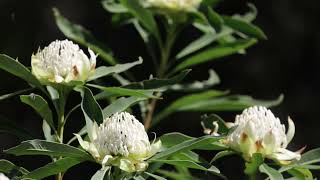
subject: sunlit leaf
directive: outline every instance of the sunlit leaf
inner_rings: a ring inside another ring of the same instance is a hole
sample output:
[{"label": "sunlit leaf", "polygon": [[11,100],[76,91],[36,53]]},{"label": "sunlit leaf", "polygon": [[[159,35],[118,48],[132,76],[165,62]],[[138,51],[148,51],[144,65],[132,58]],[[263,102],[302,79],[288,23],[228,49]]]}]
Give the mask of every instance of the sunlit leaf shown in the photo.
[{"label": "sunlit leaf", "polygon": [[94,75],[90,76],[88,80],[89,81],[90,81],[106,76],[116,73],[120,73],[126,71],[131,68],[137,65],[142,64],[143,61],[142,58],[139,58],[139,60],[131,63],[119,64],[117,64],[113,66],[101,66],[96,69]]},{"label": "sunlit leaf", "polygon": [[64,144],[42,140],[34,139],[36,140],[32,140],[24,141],[20,144],[16,146],[4,151],[5,153],[12,154],[17,156],[26,155],[45,155],[58,157],[60,156],[65,157],[69,157],[86,160],[92,160],[92,157],[84,151],[75,147]]},{"label": "sunlit leaf", "polygon": [[276,170],[272,168],[266,164],[261,164],[259,167],[260,172],[267,174],[270,179],[271,180],[282,180],[284,179],[281,173],[280,173]]},{"label": "sunlit leaf", "polygon": [[199,53],[184,60],[174,68],[173,72],[177,72],[186,68],[210,61],[226,56],[237,53],[239,51],[247,48],[251,46],[257,42],[255,39],[247,39],[245,40],[239,40],[235,42],[225,44],[216,46],[217,47],[210,48]]}]

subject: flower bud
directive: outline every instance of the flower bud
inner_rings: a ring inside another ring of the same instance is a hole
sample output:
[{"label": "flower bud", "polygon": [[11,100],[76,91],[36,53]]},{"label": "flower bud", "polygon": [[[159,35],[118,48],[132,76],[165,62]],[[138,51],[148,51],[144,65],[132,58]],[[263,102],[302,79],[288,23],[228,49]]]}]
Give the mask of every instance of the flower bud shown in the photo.
[{"label": "flower bud", "polygon": [[299,153],[292,152],[286,149],[288,144],[294,136],[295,127],[293,121],[288,117],[288,123],[289,127],[286,135],[285,126],[280,122],[279,118],[276,118],[271,111],[264,107],[260,107],[254,106],[244,110],[241,115],[237,115],[235,122],[232,126],[236,126],[234,131],[227,137],[227,144],[233,149],[237,151],[242,153],[243,157],[249,162],[254,153],[260,153],[264,157],[272,159],[280,162],[281,163],[289,162],[292,160],[297,159],[297,161],[301,157]]},{"label": "flower bud", "polygon": [[78,139],[81,146],[95,157],[97,161],[103,165],[112,165],[117,166],[121,169],[128,172],[143,171],[148,167],[148,163],[144,161],[152,156],[160,150],[161,146],[161,140],[153,144],[150,144],[148,137],[143,125],[133,116],[126,112],[120,112],[122,113],[117,113],[106,119],[99,127],[95,122],[88,132],[92,132],[89,135],[91,142],[83,141],[79,135],[76,135]]},{"label": "flower bud", "polygon": [[94,73],[96,62],[96,55],[89,49],[90,58],[75,44],[71,41],[67,40],[59,41],[61,40],[56,40],[50,44],[42,50],[38,50],[36,54],[32,56],[31,60],[32,72],[41,83],[45,85],[52,83],[68,83],[72,81],[76,81],[85,82],[88,78],[88,77]]}]

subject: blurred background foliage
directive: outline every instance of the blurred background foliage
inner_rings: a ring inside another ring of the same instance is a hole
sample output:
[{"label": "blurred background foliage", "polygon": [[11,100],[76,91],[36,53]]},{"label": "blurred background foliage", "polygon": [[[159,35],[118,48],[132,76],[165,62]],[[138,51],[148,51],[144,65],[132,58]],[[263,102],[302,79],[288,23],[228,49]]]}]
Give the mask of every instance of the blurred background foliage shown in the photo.
[{"label": "blurred background foliage", "polygon": [[[296,122],[296,136],[290,145],[293,150],[305,145],[310,149],[319,146],[319,121],[317,115],[320,99],[318,82],[320,82],[320,60],[320,25],[319,21],[320,13],[320,2],[313,0],[299,1],[279,0],[265,1],[225,0],[217,8],[217,12],[226,14],[243,13],[247,11],[247,2],[254,3],[259,11],[257,19],[253,22],[266,32],[268,40],[263,40],[248,50],[246,55],[233,55],[214,62],[201,65],[195,68],[188,76],[189,80],[206,79],[208,75],[207,69],[212,68],[219,74],[222,83],[216,87],[220,89],[230,89],[233,94],[249,94],[256,98],[273,99],[283,92],[285,96],[283,103],[274,109],[275,114],[279,116],[284,122],[288,114]],[[102,7],[100,1],[92,0],[35,0],[29,1],[7,0],[0,0],[0,52],[5,53],[13,57],[18,57],[23,64],[30,65],[31,54],[36,52],[39,47],[43,47],[56,39],[65,39],[65,37],[59,30],[55,23],[51,7],[57,7],[63,15],[73,22],[81,25],[87,28],[100,40],[107,44],[122,63],[136,60],[139,55],[144,58],[144,64],[131,69],[137,75],[139,80],[147,79],[152,71],[152,62],[145,49],[144,43],[138,35],[133,26],[125,26],[118,28],[112,27],[110,16]],[[20,103],[19,97],[0,102],[0,114],[11,120],[15,121],[19,126],[24,127],[33,137],[38,138],[42,137],[41,122],[36,120],[41,118],[26,105]],[[161,123],[154,130],[158,135],[168,132],[177,131],[194,136],[202,136],[202,129],[200,123],[200,113],[182,112],[171,115],[170,119]],[[8,93],[27,86],[23,81],[7,73],[0,71],[1,82],[0,94]],[[230,158],[219,165],[231,179],[238,178],[238,175],[232,173],[236,168],[239,173],[243,169],[240,165],[240,158]],[[177,48],[183,47],[189,42],[200,35],[197,31],[190,29],[185,29],[177,40]],[[81,179],[82,174],[93,174],[96,169],[86,169],[87,166],[79,166],[65,175],[67,179]],[[24,157],[20,165],[34,168],[49,161],[49,158],[39,157]],[[0,134],[0,151],[18,144],[19,140],[13,136]],[[77,124],[79,129],[85,122],[71,117],[72,122],[68,123],[66,128],[70,130],[69,124]],[[232,121],[235,113],[219,113],[226,120]],[[0,153],[1,157],[17,162],[17,158]],[[176,99],[177,94],[171,94],[168,99]],[[73,117],[81,116],[81,112],[79,111]],[[211,157],[210,153],[203,156]]]}]

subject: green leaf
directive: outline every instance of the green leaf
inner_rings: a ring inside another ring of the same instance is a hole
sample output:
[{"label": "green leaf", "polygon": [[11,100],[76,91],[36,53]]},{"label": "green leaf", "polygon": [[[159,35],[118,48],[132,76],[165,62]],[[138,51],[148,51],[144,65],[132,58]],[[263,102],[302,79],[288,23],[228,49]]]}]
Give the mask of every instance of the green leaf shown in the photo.
[{"label": "green leaf", "polygon": [[89,77],[88,81],[90,81],[106,76],[116,73],[118,74],[119,73],[126,71],[131,68],[137,65],[142,64],[143,61],[142,58],[139,58],[139,60],[131,63],[119,64],[117,64],[113,66],[102,66],[98,67],[95,71],[95,74],[93,76]]},{"label": "green leaf", "polygon": [[151,33],[160,41],[160,35],[156,22],[153,17],[151,12],[145,8],[141,6],[139,1],[137,0],[120,0],[121,4],[127,8],[130,13],[136,17],[147,30]]},{"label": "green leaf", "polygon": [[170,90],[177,91],[189,92],[203,90],[207,89],[215,85],[220,83],[220,79],[219,77],[213,69],[209,69],[209,76],[207,80],[200,81],[196,81],[192,83],[186,84],[178,84],[178,83],[174,85],[170,86]]},{"label": "green leaf", "polygon": [[296,164],[303,165],[307,165],[320,162],[320,148],[316,148],[316,149],[311,150],[307,152],[302,155],[300,160],[296,162]]},{"label": "green leaf", "polygon": [[225,36],[232,34],[234,31],[230,28],[222,27],[222,31],[217,34],[210,32],[208,32],[203,35],[197,39],[193,41],[184,48],[176,55],[176,59],[180,59],[197,51],[209,45],[215,41]]},{"label": "green leaf", "polygon": [[154,91],[155,90],[145,90],[131,89],[120,87],[107,87],[91,84],[87,84],[88,86],[96,88],[112,94],[120,96],[133,96],[138,97],[151,98],[155,98],[159,99],[159,97],[153,95]]},{"label": "green leaf", "polygon": [[16,176],[20,176],[29,172],[29,171],[22,167],[17,166],[11,162],[7,160],[3,159],[0,159],[0,172],[7,173],[5,174],[10,174],[14,173]]},{"label": "green leaf", "polygon": [[194,179],[196,178],[191,177],[188,175],[181,173],[176,173],[178,172],[163,170],[159,169],[158,171],[157,169],[157,173],[161,174],[162,175],[171,178],[169,179],[178,180]]},{"label": "green leaf", "polygon": [[22,95],[20,96],[20,100],[24,103],[29,105],[49,124],[52,129],[56,129],[55,128],[53,120],[52,112],[46,100],[39,95],[37,95],[32,93],[29,95]]},{"label": "green leaf", "polygon": [[154,174],[148,172],[144,172],[144,173],[153,178],[156,180],[165,180],[167,179]]},{"label": "green leaf", "polygon": [[153,160],[156,162],[164,163],[176,166],[180,166],[189,168],[193,169],[204,170],[202,171],[207,171],[215,173],[220,174],[220,170],[213,166],[206,167],[202,165],[196,163],[192,161],[186,160]]},{"label": "green leaf", "polygon": [[26,130],[19,127],[17,125],[14,121],[9,120],[2,116],[0,116],[1,120],[0,121],[0,133],[6,133],[14,135],[18,137],[23,140],[32,139],[34,139],[33,138],[30,133],[26,131]]},{"label": "green leaf", "polygon": [[18,90],[18,91],[11,93],[5,94],[0,96],[0,101],[10,98],[23,93],[30,92],[28,91],[35,89],[33,88],[28,88],[26,89]]},{"label": "green leaf", "polygon": [[244,21],[240,19],[230,17],[226,16],[223,16],[224,23],[235,30],[247,35],[251,37],[262,39],[267,39],[267,38],[263,31],[258,27],[248,22]]},{"label": "green leaf", "polygon": [[260,172],[263,173],[267,174],[270,179],[271,180],[282,180],[284,179],[282,175],[276,170],[272,168],[266,164],[261,164],[259,167]]},{"label": "green leaf", "polygon": [[105,167],[104,167],[97,171],[91,178],[91,180],[104,180],[106,175],[106,173],[111,169],[107,166]]},{"label": "green leaf", "polygon": [[62,16],[58,10],[59,9],[53,8],[54,15],[55,17],[56,23],[59,28],[65,36],[75,41],[80,44],[88,47],[98,54],[103,59],[107,62],[112,65],[116,64],[116,60],[112,57],[110,50],[102,43],[100,42],[95,38],[93,36],[90,32],[81,26],[80,25],[72,24],[69,20]]},{"label": "green leaf", "polygon": [[311,171],[307,169],[298,168],[294,168],[289,170],[288,169],[288,173],[292,175],[294,177],[295,177],[296,180],[303,180],[310,179],[314,179]]},{"label": "green leaf", "polygon": [[104,0],[100,3],[102,3],[103,8],[109,12],[114,13],[124,13],[128,12],[128,9],[123,6],[122,4],[116,3],[113,1],[108,0]]},{"label": "green leaf", "polygon": [[181,63],[174,68],[173,72],[177,72],[186,68],[194,66],[201,63],[206,63],[204,62],[210,61],[239,52],[239,51],[247,48],[251,46],[257,42],[256,39],[246,39],[244,40],[239,40],[235,42],[225,44],[216,46],[216,47],[205,50],[197,54],[186,59]]},{"label": "green leaf", "polygon": [[173,85],[183,80],[191,70],[187,69],[172,77],[168,79],[159,79],[155,78],[148,80],[146,80],[139,82],[132,83],[127,85],[123,86],[124,88],[137,89],[156,89],[161,88],[165,89],[170,88],[167,86]]},{"label": "green leaf", "polygon": [[235,152],[230,150],[223,150],[225,151],[221,151],[216,154],[210,162],[210,164],[214,162],[215,161],[217,161],[219,159],[223,158],[223,157],[235,154]]},{"label": "green leaf", "polygon": [[148,160],[149,161],[157,160],[161,159],[165,159],[169,156],[182,152],[194,149],[200,149],[209,150],[210,148],[214,149],[217,147],[214,147],[213,143],[217,142],[217,141],[222,138],[211,136],[202,136],[204,137],[195,138],[183,142],[166,149],[163,151],[157,154]]},{"label": "green leaf", "polygon": [[222,17],[210,7],[208,7],[207,14],[207,18],[210,24],[216,31],[220,31],[223,23],[224,23]]},{"label": "green leaf", "polygon": [[185,107],[191,106],[194,104],[201,103],[206,100],[210,98],[215,98],[213,97],[221,96],[226,94],[226,92],[214,90],[210,90],[201,93],[197,93],[189,95],[184,96],[176,100],[169,105],[163,110],[156,115],[155,116],[152,123],[154,125],[158,123],[163,119],[171,114],[175,112],[180,111],[185,109]]},{"label": "green leaf", "polygon": [[108,106],[102,110],[104,117],[108,117],[117,112],[121,112],[124,111],[131,106],[136,103],[140,101],[146,100],[148,98],[140,97],[129,97],[127,98],[121,97]]},{"label": "green leaf", "polygon": [[91,156],[84,151],[75,147],[64,144],[42,140],[34,139],[36,140],[32,140],[24,141],[20,144],[16,146],[4,151],[5,153],[12,154],[17,156],[24,155],[45,155],[58,157],[60,156],[65,157],[69,157],[86,160],[91,160],[92,158]]},{"label": "green leaf", "polygon": [[38,88],[43,91],[45,91],[43,87],[36,77],[30,72],[28,68],[27,68],[18,61],[6,55],[2,54],[0,54],[0,69],[1,69],[10,73],[22,79]]},{"label": "green leaf", "polygon": [[89,88],[83,87],[79,87],[74,90],[76,90],[81,93],[82,98],[81,107],[81,108],[83,112],[87,123],[89,121],[94,121],[98,123],[98,124],[102,123],[104,118],[103,115],[101,108],[95,99],[92,93]]},{"label": "green leaf", "polygon": [[179,144],[185,141],[190,140],[195,138],[178,132],[171,132],[173,133],[169,133],[162,135],[159,139],[161,140],[162,144],[162,148],[166,149],[178,144]]},{"label": "green leaf", "polygon": [[66,171],[70,168],[84,161],[82,160],[77,159],[66,157],[68,158],[63,158],[53,162],[49,163],[44,166],[34,170],[27,174],[22,177],[22,178],[41,179],[42,179],[49,176],[57,174],[61,172],[65,172]]},{"label": "green leaf", "polygon": [[260,165],[263,164],[264,160],[261,154],[260,153],[257,153],[253,154],[251,159],[250,162],[246,162],[245,167],[246,165],[245,172],[247,175],[251,175],[256,173]]},{"label": "green leaf", "polygon": [[229,111],[242,110],[251,106],[258,105],[268,107],[275,106],[281,103],[283,99],[283,95],[280,95],[277,99],[273,100],[257,100],[252,98],[252,97],[244,95],[230,95],[232,96],[221,97],[199,101],[200,102],[195,102],[185,106],[179,108],[179,111],[194,111],[198,112],[199,111],[203,112],[222,111]]}]

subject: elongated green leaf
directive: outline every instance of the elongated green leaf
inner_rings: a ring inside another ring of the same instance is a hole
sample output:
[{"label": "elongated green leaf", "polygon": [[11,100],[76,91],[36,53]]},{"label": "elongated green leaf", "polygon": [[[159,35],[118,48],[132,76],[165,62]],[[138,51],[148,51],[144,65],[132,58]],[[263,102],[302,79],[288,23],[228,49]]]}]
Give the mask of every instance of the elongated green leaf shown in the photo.
[{"label": "elongated green leaf", "polygon": [[90,81],[106,76],[116,73],[120,73],[125,71],[137,65],[142,64],[143,61],[142,58],[139,58],[139,60],[131,63],[119,64],[112,66],[102,66],[98,67],[95,71],[95,74],[88,79],[88,81]]},{"label": "elongated green leaf", "polygon": [[29,95],[22,95],[20,96],[20,100],[24,103],[30,105],[45,121],[49,124],[52,129],[56,129],[55,128],[53,120],[52,112],[46,100],[39,95],[37,95],[32,93]]},{"label": "elongated green leaf", "polygon": [[200,156],[196,153],[192,151],[187,151],[185,152],[179,153],[174,155],[173,157],[172,155],[172,159],[177,160],[185,160],[192,161],[198,163],[202,162],[200,160]]},{"label": "elongated green leaf", "polygon": [[82,99],[81,106],[83,112],[85,116],[86,121],[88,120],[92,121],[96,121],[99,124],[103,122],[103,114],[101,109],[99,105],[95,99],[92,93],[89,88],[84,87],[80,87],[75,89],[80,92],[81,92]]},{"label": "elongated green leaf", "polygon": [[107,179],[105,178],[106,174],[110,169],[109,167],[103,167],[103,168],[97,171],[91,178],[91,180],[102,180]]},{"label": "elongated green leaf", "polygon": [[207,14],[207,18],[210,24],[216,31],[220,31],[223,23],[224,23],[222,17],[210,7],[208,7]]},{"label": "elongated green leaf", "polygon": [[124,13],[128,12],[128,9],[126,8],[121,4],[117,3],[113,1],[108,0],[104,0],[100,3],[102,3],[103,8],[109,12],[114,13]]},{"label": "elongated green leaf", "polygon": [[95,38],[93,36],[90,32],[81,26],[80,25],[72,24],[69,20],[62,16],[58,10],[58,9],[54,8],[53,10],[56,22],[57,25],[64,35],[82,45],[87,46],[95,52],[103,59],[107,62],[112,65],[116,64],[116,60],[112,57],[110,50],[104,45]]},{"label": "elongated green leaf", "polygon": [[165,148],[166,149],[173,146],[183,142],[189,140],[193,139],[195,137],[193,137],[186,135],[183,134],[178,132],[171,132],[173,133],[169,133],[162,135],[159,139],[161,140],[162,144],[162,148]]},{"label": "elongated green leaf", "polygon": [[28,92],[33,89],[35,88],[26,88],[28,89],[23,89],[18,91],[6,94],[0,96],[0,101],[13,97],[20,94]]},{"label": "elongated green leaf", "polygon": [[83,160],[76,159],[67,157],[68,158],[63,158],[53,162],[49,163],[44,166],[34,170],[27,174],[23,176],[23,178],[38,179],[42,179],[49,176],[57,174],[61,172],[65,172],[66,171],[70,168],[82,162]]},{"label": "elongated green leaf", "polygon": [[139,1],[137,0],[120,0],[121,4],[127,8],[129,12],[135,16],[147,30],[151,33],[159,40],[161,39],[160,36],[158,28],[156,22],[153,17],[151,12],[145,8],[141,6]]},{"label": "elongated green leaf", "polygon": [[30,133],[26,131],[26,130],[19,127],[18,127],[16,123],[10,120],[9,120],[2,116],[0,116],[1,120],[0,121],[0,133],[5,133],[14,135],[23,140],[32,139],[33,139]]},{"label": "elongated green leaf", "polygon": [[261,164],[259,167],[260,172],[267,174],[269,176],[270,180],[282,180],[284,179],[282,175],[276,170],[272,168],[266,164]]},{"label": "elongated green leaf", "polygon": [[314,179],[311,171],[307,169],[295,168],[288,170],[288,173],[293,176],[296,180],[303,180],[310,179]]},{"label": "elongated green leaf", "polygon": [[160,176],[147,172],[144,172],[144,173],[153,178],[156,180],[165,180],[167,179]]},{"label": "elongated green leaf", "polygon": [[32,75],[28,68],[27,68],[18,61],[4,54],[0,54],[0,69],[1,69],[10,73],[22,79],[40,89],[44,91],[43,87],[40,82],[36,79],[36,77]]},{"label": "elongated green leaf", "polygon": [[3,159],[0,159],[0,172],[6,173],[9,174],[15,173],[16,176],[20,176],[29,172],[29,171],[22,167],[17,166],[11,162],[7,160]]},{"label": "elongated green leaf", "polygon": [[223,27],[222,26],[222,31],[217,34],[215,34],[211,32],[206,33],[194,41],[193,41],[178,53],[176,56],[177,59],[180,59],[201,49],[209,45],[215,41],[223,37],[231,34],[234,32],[231,28]]},{"label": "elongated green leaf", "polygon": [[156,171],[158,173],[164,176],[174,180],[180,180],[193,179],[195,180],[196,178],[190,176],[185,174],[171,171],[163,170],[160,169]]},{"label": "elongated green leaf", "polygon": [[146,80],[139,82],[132,83],[127,85],[123,86],[124,88],[137,89],[156,89],[161,88],[165,89],[170,88],[167,86],[173,85],[183,80],[186,76],[191,70],[187,69],[172,77],[168,79],[159,79],[155,78],[148,80]]},{"label": "elongated green leaf", "polygon": [[129,97],[127,98],[121,97],[105,108],[104,107],[103,112],[102,110],[104,116],[107,117],[112,116],[110,115],[117,113],[115,112],[120,112],[124,111],[131,106],[136,103],[140,101],[146,100],[148,98],[140,97]]},{"label": "elongated green leaf", "polygon": [[217,160],[227,156],[235,154],[235,152],[230,150],[223,150],[225,151],[221,151],[216,154],[210,162],[210,164],[214,162],[214,161],[218,161]]},{"label": "elongated green leaf", "polygon": [[16,146],[4,151],[6,153],[16,155],[18,156],[23,155],[45,155],[58,157],[60,156],[65,157],[69,157],[86,160],[91,160],[92,158],[91,156],[84,151],[75,147],[64,144],[42,140],[34,139],[36,140],[30,140],[22,142],[20,145]]},{"label": "elongated green leaf", "polygon": [[153,125],[155,125],[156,124],[169,115],[174,112],[183,110],[187,106],[193,106],[193,104],[202,103],[202,102],[207,100],[210,98],[212,98],[224,95],[226,94],[226,92],[214,90],[210,90],[205,92],[194,94],[188,95],[180,98],[176,100],[155,116],[153,120]]},{"label": "elongated green leaf", "polygon": [[179,91],[187,92],[191,92],[200,90],[204,90],[209,88],[215,85],[220,83],[220,79],[219,77],[214,70],[210,69],[209,72],[209,76],[207,80],[200,81],[196,81],[192,83],[188,84],[177,84],[170,86],[170,90]]},{"label": "elongated green leaf", "polygon": [[263,31],[258,27],[252,24],[239,19],[234,18],[226,16],[223,16],[223,21],[224,19],[225,24],[234,29],[238,31],[251,37],[262,39],[267,39],[267,38]]},{"label": "elongated green leaf", "polygon": [[154,91],[155,90],[145,90],[131,89],[119,87],[107,87],[91,84],[87,84],[88,86],[96,88],[107,92],[110,93],[121,96],[132,96],[148,98],[160,98],[158,97],[153,95]]},{"label": "elongated green leaf", "polygon": [[206,149],[214,143],[218,141],[220,139],[219,137],[207,136],[202,136],[204,137],[195,138],[183,142],[169,148],[168,148],[149,159],[149,161],[164,159],[165,159],[169,156],[173,155],[177,153],[194,149]]},{"label": "elongated green leaf", "polygon": [[316,148],[316,149],[311,150],[307,152],[302,155],[300,160],[297,162],[296,163],[296,164],[303,165],[307,165],[320,162],[320,148]]},{"label": "elongated green leaf", "polygon": [[248,39],[244,40],[239,40],[235,42],[225,44],[216,46],[216,47],[205,50],[191,57],[186,59],[181,63],[174,68],[173,72],[177,72],[186,68],[194,66],[198,64],[203,63],[210,61],[239,52],[239,51],[247,48],[251,46],[257,42],[255,39]]},{"label": "elongated green leaf", "polygon": [[242,110],[246,108],[251,106],[258,105],[268,107],[275,106],[282,102],[283,98],[283,95],[280,95],[277,99],[273,100],[258,100],[251,98],[253,97],[242,95],[233,95],[231,96],[221,97],[210,99],[204,100],[187,105],[179,108],[179,111],[200,111],[204,112],[221,111],[227,111]]},{"label": "elongated green leaf", "polygon": [[208,171],[216,173],[220,174],[218,173],[220,173],[219,169],[215,168],[217,167],[211,166],[205,167],[202,165],[196,163],[192,161],[186,160],[155,160],[153,161],[158,162],[172,165],[185,167],[193,169],[203,170],[204,171]]}]

